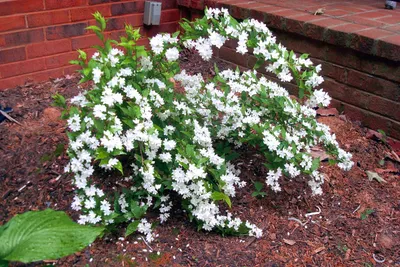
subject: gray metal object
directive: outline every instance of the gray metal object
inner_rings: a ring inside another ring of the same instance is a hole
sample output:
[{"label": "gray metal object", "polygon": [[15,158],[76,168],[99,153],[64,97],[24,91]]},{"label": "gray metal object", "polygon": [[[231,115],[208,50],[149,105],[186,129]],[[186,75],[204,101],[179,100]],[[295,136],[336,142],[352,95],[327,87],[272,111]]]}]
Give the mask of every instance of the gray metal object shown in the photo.
[{"label": "gray metal object", "polygon": [[145,1],[144,15],[144,19],[143,23],[146,25],[158,25],[160,24],[161,12],[161,2]]},{"label": "gray metal object", "polygon": [[386,0],[385,7],[387,9],[395,9],[396,7],[396,2],[398,1],[394,1]]}]

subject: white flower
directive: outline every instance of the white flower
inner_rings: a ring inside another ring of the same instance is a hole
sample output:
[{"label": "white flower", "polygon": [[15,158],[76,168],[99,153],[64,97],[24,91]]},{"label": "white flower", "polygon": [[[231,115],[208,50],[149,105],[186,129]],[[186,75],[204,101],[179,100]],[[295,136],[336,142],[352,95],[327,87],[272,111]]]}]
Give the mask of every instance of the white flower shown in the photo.
[{"label": "white flower", "polygon": [[91,209],[95,208],[96,204],[96,202],[94,198],[92,197],[88,198],[88,199],[84,201],[84,205],[86,209]]},{"label": "white flower", "polygon": [[152,242],[154,239],[154,237],[152,233],[151,224],[144,218],[143,218],[138,225],[137,230],[139,232],[145,235],[146,241],[148,242]]},{"label": "white flower", "polygon": [[209,34],[209,38],[212,45],[216,46],[217,48],[221,48],[225,42],[226,40],[227,39],[218,33],[214,31],[210,30],[208,30]]},{"label": "white flower", "polygon": [[161,54],[164,48],[164,40],[162,34],[157,34],[157,35],[151,38],[150,40],[150,44],[151,48],[156,55]]},{"label": "white flower", "polygon": [[305,83],[308,86],[310,86],[314,88],[321,84],[324,80],[322,76],[320,76],[316,73],[313,73]]},{"label": "white flower", "polygon": [[96,82],[96,84],[100,82],[101,77],[103,73],[98,67],[97,67],[92,70],[93,80],[95,84]]},{"label": "white flower", "polygon": [[107,216],[111,214],[111,207],[110,203],[106,200],[102,200],[101,203],[100,209],[106,217]]},{"label": "white flower", "polygon": [[176,61],[179,57],[179,52],[177,48],[175,47],[174,47],[167,49],[167,50],[165,54],[166,57],[168,61]]},{"label": "white flower", "polygon": [[310,107],[316,107],[320,105],[324,106],[325,107],[329,105],[331,100],[331,97],[325,92],[321,89],[319,90],[315,90],[306,104]]},{"label": "white flower", "polygon": [[280,141],[272,134],[266,130],[263,133],[264,136],[263,141],[266,146],[267,144],[268,149],[271,151],[276,151],[279,145],[280,145]]},{"label": "white flower", "polygon": [[106,119],[106,115],[105,112],[107,111],[107,107],[104,105],[95,105],[93,109],[93,113],[94,117],[98,118],[102,120],[105,120]]},{"label": "white flower", "polygon": [[299,175],[300,175],[300,170],[297,168],[296,167],[293,163],[286,163],[285,166],[285,171],[290,174],[291,177],[293,178]]},{"label": "white flower", "polygon": [[142,58],[141,56],[140,63],[142,67],[142,69],[146,71],[151,70],[153,69],[153,65],[151,60],[150,57],[144,56]]},{"label": "white flower", "polygon": [[68,119],[68,123],[69,127],[73,132],[80,131],[81,127],[80,122],[81,124],[81,120],[79,114],[75,114],[70,118]]},{"label": "white flower", "polygon": [[166,151],[170,151],[174,149],[175,149],[176,145],[176,142],[173,140],[166,140],[168,141],[164,141],[164,147]]},{"label": "white flower", "polygon": [[172,158],[170,153],[163,153],[159,154],[159,156],[160,160],[166,163],[168,163],[172,161]]},{"label": "white flower", "polygon": [[276,192],[281,191],[281,188],[279,184],[279,180],[282,175],[282,171],[281,168],[278,168],[276,171],[272,170],[269,171],[266,180],[266,184],[270,186],[272,190],[273,190]]}]

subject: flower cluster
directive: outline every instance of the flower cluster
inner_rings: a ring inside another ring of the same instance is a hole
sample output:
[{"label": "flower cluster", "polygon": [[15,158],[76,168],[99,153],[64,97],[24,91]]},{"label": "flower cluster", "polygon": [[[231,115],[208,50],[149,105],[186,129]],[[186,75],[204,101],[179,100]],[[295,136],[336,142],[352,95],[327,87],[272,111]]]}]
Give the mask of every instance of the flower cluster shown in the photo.
[{"label": "flower cluster", "polygon": [[[247,144],[258,148],[265,155],[266,165],[269,169],[265,182],[275,191],[280,191],[280,180],[293,178],[302,174],[309,177],[308,183],[314,194],[322,194],[323,175],[318,172],[319,159],[313,159],[310,153],[312,145],[322,144],[335,162],[343,169],[350,169],[352,165],[350,154],[340,149],[335,137],[326,126],[316,121],[315,106],[328,106],[330,98],[323,90],[313,90],[324,80],[318,74],[320,67],[314,67],[306,55],[298,57],[276,42],[275,38],[263,23],[251,19],[239,23],[228,14],[227,10],[208,9],[204,18],[197,21],[182,23],[183,35],[159,34],[150,40],[151,51],[135,44],[141,35],[127,25],[126,34],[119,42],[104,39],[105,19],[98,14],[94,15],[101,26],[90,26],[104,42],[104,46],[89,60],[81,50],[81,61],[74,62],[82,66],[83,81],[93,81],[93,88],[74,97],[66,113],[68,123],[70,144],[68,152],[71,159],[65,170],[73,173],[77,193],[71,207],[82,212],[79,222],[95,224],[101,222],[108,224],[128,222],[127,234],[136,231],[143,233],[149,243],[153,238],[151,230],[152,226],[144,217],[148,209],[158,209],[160,213],[159,219],[162,224],[169,218],[172,210],[172,195],[177,196],[190,219],[196,221],[203,230],[216,230],[233,234],[248,234],[259,238],[263,231],[253,224],[235,217],[228,211],[221,210],[220,201],[230,207],[237,188],[245,187],[247,182],[240,180],[240,172],[229,160],[233,154],[231,148]],[[178,64],[180,50],[184,47],[196,50],[206,61],[212,57],[213,46],[219,48],[228,40],[238,40],[237,52],[244,54],[251,48],[258,59],[255,69],[268,62],[266,69],[274,73],[283,83],[295,79],[298,84],[301,98],[305,97],[304,105],[291,98],[287,90],[278,84],[256,75],[256,70],[241,72],[237,70],[217,70],[214,79],[205,80],[200,74],[188,75]],[[105,171],[118,170],[122,175],[113,174],[113,185],[102,176],[95,175],[95,164]],[[175,82],[180,83],[185,93],[175,93]],[[117,185],[123,188],[115,191]]]}]

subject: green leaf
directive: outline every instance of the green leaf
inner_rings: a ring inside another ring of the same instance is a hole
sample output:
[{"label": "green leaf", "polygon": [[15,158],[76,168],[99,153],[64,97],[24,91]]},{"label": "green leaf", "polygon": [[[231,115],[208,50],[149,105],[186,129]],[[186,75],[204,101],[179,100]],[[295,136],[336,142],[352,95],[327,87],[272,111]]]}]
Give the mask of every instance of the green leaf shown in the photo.
[{"label": "green leaf", "polygon": [[104,18],[101,14],[100,12],[96,11],[93,15],[96,20],[100,25],[101,26],[101,30],[105,30],[106,26],[106,22]]},{"label": "green leaf", "polygon": [[8,261],[5,261],[0,259],[0,267],[8,267],[9,265]]},{"label": "green leaf", "polygon": [[254,182],[254,186],[256,190],[256,191],[260,192],[262,189],[264,185],[262,184],[264,183],[258,182]]},{"label": "green leaf", "polygon": [[139,219],[143,217],[143,216],[146,212],[148,207],[147,205],[141,206],[140,207],[137,201],[131,201],[131,210],[132,214],[135,219]]},{"label": "green leaf", "polygon": [[52,96],[53,100],[53,104],[51,105],[58,107],[64,108],[65,109],[67,107],[65,98],[60,94],[57,93]]},{"label": "green leaf", "polygon": [[311,172],[312,172],[318,169],[320,165],[320,158],[314,158],[312,161]]},{"label": "green leaf", "polygon": [[81,60],[86,60],[87,58],[87,54],[83,51],[79,49],[77,50],[79,54],[79,58],[83,59]]},{"label": "green leaf", "polygon": [[373,209],[367,209],[363,212],[362,212],[360,216],[361,220],[364,220],[368,218],[368,216],[375,212],[375,210]]},{"label": "green leaf", "polygon": [[70,59],[69,64],[76,65],[80,65],[81,62],[78,60],[71,60]]},{"label": "green leaf", "polygon": [[138,220],[131,222],[127,227],[126,231],[125,236],[126,237],[130,235],[135,232],[136,232],[137,229],[140,222],[141,221]]},{"label": "green leaf", "polygon": [[225,194],[221,192],[216,191],[212,193],[211,198],[216,201],[223,200],[226,202],[230,209],[231,207],[231,201],[229,197]]},{"label": "green leaf", "polygon": [[253,69],[257,69],[261,67],[264,63],[265,61],[261,58],[259,59],[257,59],[257,60],[253,68]]},{"label": "green leaf", "polygon": [[122,175],[124,174],[123,171],[123,167],[121,162],[119,160],[115,166],[114,164],[114,168],[115,168],[120,171]]},{"label": "green leaf", "polygon": [[194,153],[195,146],[193,145],[188,145],[190,144],[186,145],[186,155],[191,157],[195,157],[195,151]]},{"label": "green leaf", "polygon": [[92,25],[87,27],[86,26],[86,30],[91,30],[95,32],[96,33],[97,32],[101,32],[101,30],[98,26]]},{"label": "green leaf", "polygon": [[81,250],[94,241],[103,231],[104,227],[93,227],[80,225],[74,222],[63,212],[47,209],[43,211],[32,211],[21,214],[14,217],[4,226],[4,230],[0,234],[0,259],[11,261],[18,261],[26,263],[36,261],[48,259],[57,259],[71,254]]}]

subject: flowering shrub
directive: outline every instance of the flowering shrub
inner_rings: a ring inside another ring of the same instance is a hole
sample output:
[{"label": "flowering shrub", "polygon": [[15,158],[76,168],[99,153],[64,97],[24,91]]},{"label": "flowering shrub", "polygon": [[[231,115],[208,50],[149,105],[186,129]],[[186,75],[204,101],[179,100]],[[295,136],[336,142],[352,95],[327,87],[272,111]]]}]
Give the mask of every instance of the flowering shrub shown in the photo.
[{"label": "flowering shrub", "polygon": [[[330,98],[322,89],[314,90],[324,79],[318,75],[321,66],[314,67],[306,55],[297,56],[276,42],[275,38],[264,24],[252,19],[238,22],[228,14],[227,10],[207,9],[205,17],[194,22],[185,21],[181,25],[184,31],[178,39],[179,34],[160,34],[150,39],[151,51],[135,44],[140,37],[139,32],[126,25],[126,36],[119,41],[105,40],[102,33],[107,23],[98,12],[95,16],[99,26],[89,26],[105,44],[90,59],[80,50],[80,61],[72,62],[82,66],[82,81],[93,81],[93,88],[74,97],[64,115],[68,121],[70,142],[68,152],[71,159],[65,170],[73,173],[77,193],[72,204],[73,209],[82,211],[79,222],[85,224],[129,222],[127,234],[137,231],[144,234],[148,241],[152,241],[151,224],[144,217],[149,209],[159,209],[159,221],[163,224],[169,217],[172,206],[171,195],[181,200],[182,207],[187,213],[190,219],[196,221],[201,229],[216,230],[229,234],[248,234],[259,238],[263,231],[249,222],[234,218],[230,211],[222,212],[218,203],[223,200],[229,207],[237,189],[247,185],[239,178],[240,171],[230,162],[236,155],[226,143],[238,147],[244,144],[255,147],[264,154],[269,171],[265,183],[275,191],[281,191],[279,180],[303,175],[307,178],[313,194],[322,194],[321,186],[324,180],[323,176],[318,170],[320,160],[311,157],[310,148],[320,143],[332,157],[331,162],[346,170],[352,168],[351,155],[342,150],[326,125],[317,122],[315,107],[329,105]],[[229,39],[238,40],[237,52],[243,54],[251,47],[258,60],[254,70],[245,71],[233,70],[216,71],[216,75],[211,79],[206,80],[199,74],[190,76],[178,66],[179,54],[182,47],[196,50],[205,61],[212,57],[213,46],[219,48]],[[259,78],[255,70],[266,62],[268,70],[284,82],[295,80],[298,86],[300,101],[293,99],[283,87],[263,77]],[[106,189],[110,182],[103,178],[93,178],[96,165],[105,171],[116,169],[122,174],[112,186],[122,186],[109,196]],[[175,81],[184,88],[184,93],[175,93]],[[57,101],[65,106],[65,100],[58,95]]]}]

